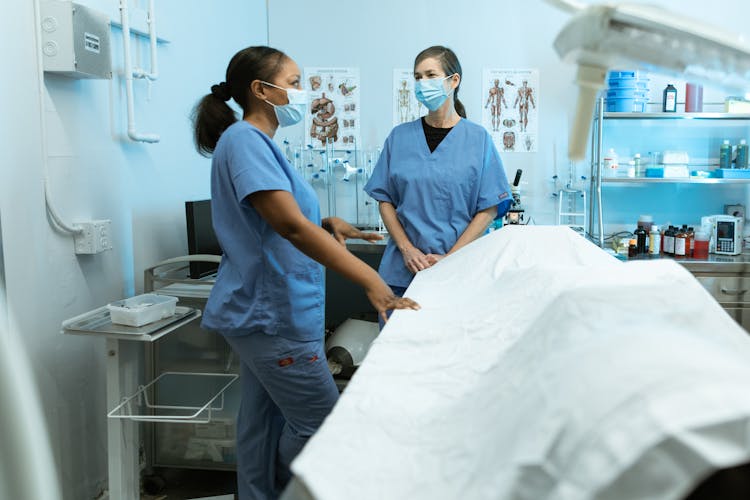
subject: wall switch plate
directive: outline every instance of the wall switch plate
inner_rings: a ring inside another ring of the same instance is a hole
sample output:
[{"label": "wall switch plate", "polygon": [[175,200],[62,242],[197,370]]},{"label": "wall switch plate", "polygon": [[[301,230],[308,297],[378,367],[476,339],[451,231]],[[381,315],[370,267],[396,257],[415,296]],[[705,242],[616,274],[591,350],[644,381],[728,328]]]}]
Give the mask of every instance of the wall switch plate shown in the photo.
[{"label": "wall switch plate", "polygon": [[76,254],[95,254],[112,249],[111,238],[111,220],[93,220],[74,223],[74,227],[82,231],[74,235],[75,251]]},{"label": "wall switch plate", "polygon": [[743,221],[745,218],[745,206],[741,204],[733,204],[729,205],[725,205],[724,210],[725,214],[735,216],[741,218]]}]

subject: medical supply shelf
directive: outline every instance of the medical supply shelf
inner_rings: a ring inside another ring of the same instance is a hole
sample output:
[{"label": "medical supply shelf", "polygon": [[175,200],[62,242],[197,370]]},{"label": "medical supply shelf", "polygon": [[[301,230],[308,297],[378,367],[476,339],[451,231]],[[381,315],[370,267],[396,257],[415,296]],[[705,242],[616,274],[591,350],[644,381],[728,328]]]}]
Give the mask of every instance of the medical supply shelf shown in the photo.
[{"label": "medical supply shelf", "polygon": [[[631,178],[613,177],[603,177],[603,145],[605,134],[605,122],[610,121],[636,122],[642,125],[669,122],[698,123],[713,127],[717,123],[724,125],[737,122],[743,129],[750,129],[750,114],[738,113],[704,112],[699,113],[605,112],[605,101],[601,97],[597,104],[596,112],[593,119],[591,149],[590,201],[587,232],[590,238],[601,247],[604,247],[604,223],[602,186],[624,186],[643,187],[672,184],[725,186],[750,184],[750,178],[711,178],[695,177],[673,178],[658,178],[636,177]],[[709,165],[697,165],[689,164],[689,167],[698,167],[705,168]],[[634,217],[640,215],[635,212]]]},{"label": "medical supply shelf", "polygon": [[[181,413],[196,415],[193,419],[156,419],[147,424],[144,440],[149,467],[225,470],[235,469],[235,422],[240,400],[240,383],[230,383],[221,394],[222,404],[204,408],[200,400],[189,406],[195,409],[177,410]],[[153,345],[146,353],[146,371],[149,376],[175,372],[184,373],[210,373],[216,377],[215,385],[222,385],[223,381],[236,380],[239,375],[239,362],[222,336],[202,329],[196,321],[182,328],[173,335]],[[189,267],[192,262],[220,263],[221,257],[213,255],[188,255],[165,260],[144,271],[144,290],[177,297],[180,303],[203,310],[215,280],[214,275],[196,279],[189,278]],[[173,383],[166,392],[170,398],[184,399],[193,397],[196,386],[192,383]]]},{"label": "medical supply shelf", "polygon": [[689,113],[665,113],[667,112],[651,113],[619,112],[601,112],[601,119],[638,120],[750,120],[750,114],[742,113],[725,113],[711,112]]},{"label": "medical supply shelf", "polygon": [[750,178],[701,178],[697,177],[683,178],[653,178],[642,177],[638,178],[604,178],[601,180],[602,184],[627,184],[631,185],[646,184],[746,184],[750,183]]}]

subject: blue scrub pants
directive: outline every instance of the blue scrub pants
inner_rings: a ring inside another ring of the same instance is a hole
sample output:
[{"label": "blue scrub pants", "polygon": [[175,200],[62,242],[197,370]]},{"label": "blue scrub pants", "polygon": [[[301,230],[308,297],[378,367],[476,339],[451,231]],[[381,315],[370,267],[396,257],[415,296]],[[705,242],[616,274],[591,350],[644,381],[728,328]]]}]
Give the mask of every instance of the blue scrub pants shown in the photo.
[{"label": "blue scrub pants", "polygon": [[237,471],[239,500],[264,500],[277,498],[291,477],[290,464],[332,409],[340,395],[328,368],[324,350],[324,340],[306,341],[295,341],[276,335],[254,333],[243,336],[224,336],[241,360],[242,399],[237,420]]}]

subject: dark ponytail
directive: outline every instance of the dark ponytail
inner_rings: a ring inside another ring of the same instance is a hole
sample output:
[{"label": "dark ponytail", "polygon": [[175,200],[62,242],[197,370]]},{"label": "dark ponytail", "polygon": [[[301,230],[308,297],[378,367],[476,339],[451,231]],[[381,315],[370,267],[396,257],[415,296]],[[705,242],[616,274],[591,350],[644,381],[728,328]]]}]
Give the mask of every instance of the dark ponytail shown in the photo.
[{"label": "dark ponytail", "polygon": [[[424,60],[430,58],[438,59],[446,76],[457,74],[462,78],[462,69],[459,61],[455,53],[449,48],[442,46],[432,46],[419,53],[415,59],[414,67]],[[463,118],[467,118],[465,108],[458,98],[458,93],[460,85],[460,80],[458,85],[454,90],[453,98],[454,102],[454,107],[457,114]]]},{"label": "dark ponytail", "polygon": [[221,135],[226,129],[238,120],[237,115],[227,103],[231,98],[242,108],[244,117],[250,110],[250,103],[249,99],[250,85],[254,80],[273,81],[287,56],[282,52],[274,48],[263,46],[247,47],[235,54],[229,63],[226,72],[226,81],[211,87],[211,92],[203,97],[195,106],[191,116],[194,129],[194,139],[196,147],[199,153],[205,156],[212,154]]}]

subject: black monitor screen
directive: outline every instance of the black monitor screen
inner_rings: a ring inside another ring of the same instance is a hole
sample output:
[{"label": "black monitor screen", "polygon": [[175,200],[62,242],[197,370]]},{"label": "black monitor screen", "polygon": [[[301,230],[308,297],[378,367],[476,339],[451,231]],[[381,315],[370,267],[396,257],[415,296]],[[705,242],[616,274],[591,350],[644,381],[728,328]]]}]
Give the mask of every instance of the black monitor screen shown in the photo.
[{"label": "black monitor screen", "polygon": [[[188,250],[189,255],[201,254],[222,255],[222,251],[212,226],[211,209],[210,200],[186,201],[185,203]],[[197,279],[215,273],[219,264],[208,262],[190,262],[190,278]]]}]

